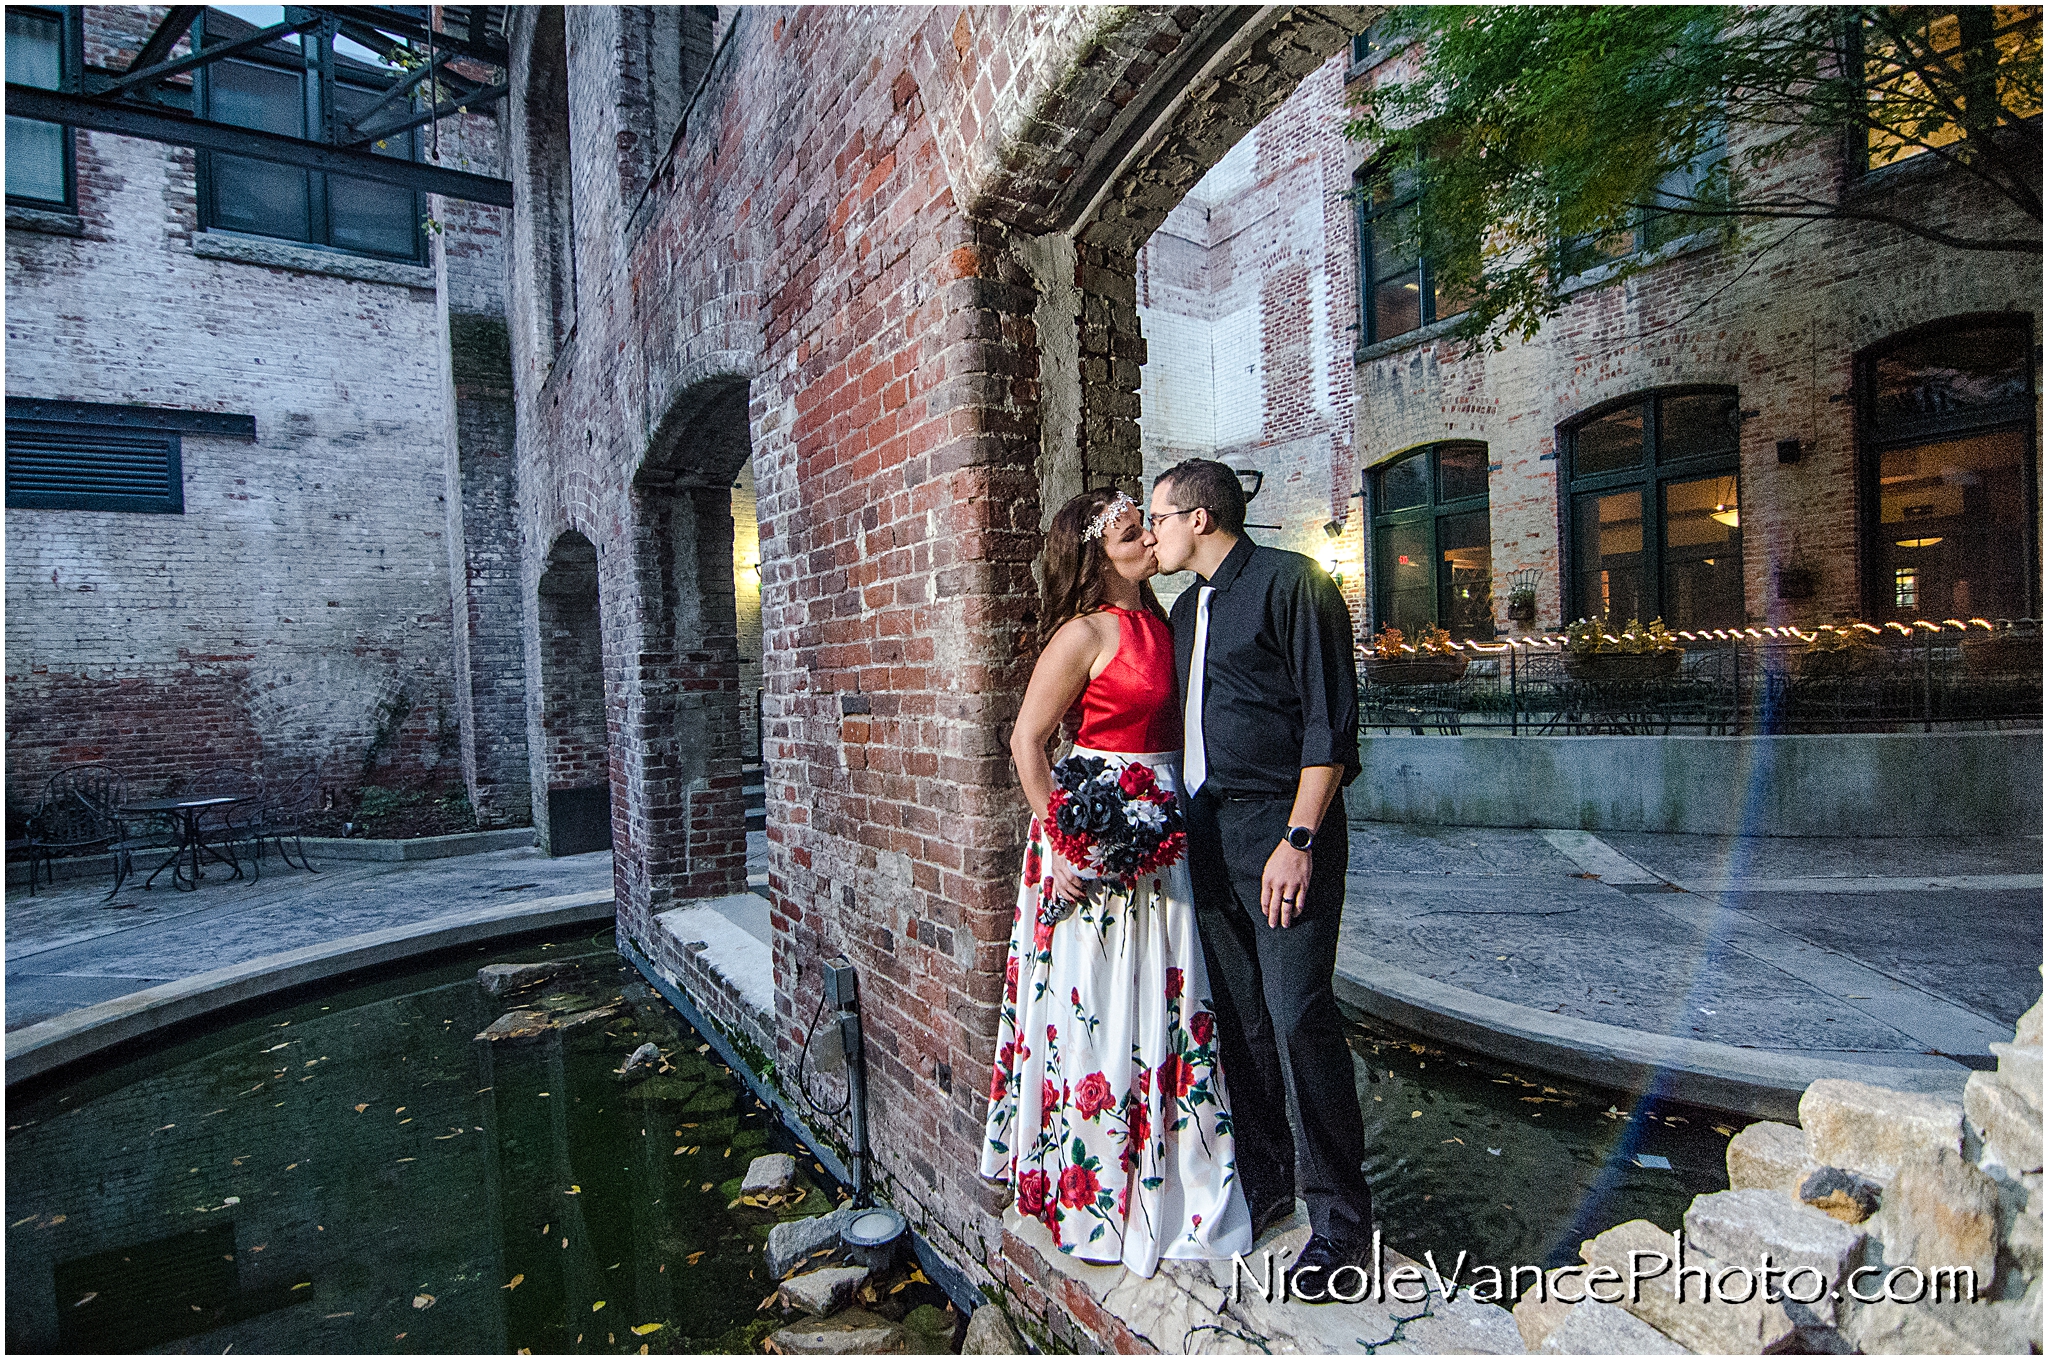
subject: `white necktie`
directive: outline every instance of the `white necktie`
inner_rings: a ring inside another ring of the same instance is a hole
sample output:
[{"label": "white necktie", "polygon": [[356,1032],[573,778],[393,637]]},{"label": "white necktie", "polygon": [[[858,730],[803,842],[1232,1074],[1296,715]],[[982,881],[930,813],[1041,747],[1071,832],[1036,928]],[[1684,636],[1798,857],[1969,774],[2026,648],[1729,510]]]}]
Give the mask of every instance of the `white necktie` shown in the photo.
[{"label": "white necktie", "polygon": [[1205,670],[1211,597],[1216,593],[1214,587],[1202,586],[1198,598],[1195,632],[1184,712],[1184,787],[1191,798],[1206,780],[1207,771],[1202,718],[1205,693]]}]

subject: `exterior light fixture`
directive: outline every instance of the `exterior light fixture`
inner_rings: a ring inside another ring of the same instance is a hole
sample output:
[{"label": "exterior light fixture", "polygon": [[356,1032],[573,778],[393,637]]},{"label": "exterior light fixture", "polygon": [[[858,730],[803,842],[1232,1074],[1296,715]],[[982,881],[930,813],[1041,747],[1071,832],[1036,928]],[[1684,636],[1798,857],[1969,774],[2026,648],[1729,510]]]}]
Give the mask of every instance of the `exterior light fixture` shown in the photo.
[{"label": "exterior light fixture", "polygon": [[1252,469],[1238,469],[1235,474],[1243,487],[1245,501],[1250,502],[1258,495],[1263,483],[1263,472]]},{"label": "exterior light fixture", "polygon": [[1944,540],[1941,536],[1908,538],[1895,541],[1897,546],[1910,549],[1935,546]]},{"label": "exterior light fixture", "polygon": [[1323,527],[1323,532],[1327,538],[1334,539],[1341,535],[1343,527],[1340,522],[1333,519],[1325,523]]}]

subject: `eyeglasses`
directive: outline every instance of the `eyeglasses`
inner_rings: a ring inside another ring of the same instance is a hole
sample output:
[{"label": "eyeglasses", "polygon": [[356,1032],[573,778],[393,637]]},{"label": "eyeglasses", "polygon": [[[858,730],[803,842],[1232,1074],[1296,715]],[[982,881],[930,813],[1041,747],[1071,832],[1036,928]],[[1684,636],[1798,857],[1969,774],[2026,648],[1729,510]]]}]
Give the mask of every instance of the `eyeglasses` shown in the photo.
[{"label": "eyeglasses", "polygon": [[1206,508],[1197,506],[1164,513],[1149,515],[1147,521],[1148,528],[1156,529],[1162,520],[1170,519],[1176,516],[1194,513],[1196,510]]}]

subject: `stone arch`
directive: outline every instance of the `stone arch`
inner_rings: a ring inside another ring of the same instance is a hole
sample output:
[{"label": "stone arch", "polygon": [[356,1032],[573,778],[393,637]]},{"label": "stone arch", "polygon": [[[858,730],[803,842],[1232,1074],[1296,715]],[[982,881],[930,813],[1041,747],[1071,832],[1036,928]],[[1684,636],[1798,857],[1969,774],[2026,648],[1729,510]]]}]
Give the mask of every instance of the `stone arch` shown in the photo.
[{"label": "stone arch", "polygon": [[537,777],[533,782],[534,820],[540,844],[553,855],[585,853],[611,847],[614,836],[598,553],[593,541],[574,529],[566,529],[551,543],[536,585],[538,680],[535,701],[529,706],[529,744]]},{"label": "stone arch", "polygon": [[563,6],[545,6],[517,12],[512,42],[515,91],[508,102],[512,120],[509,147],[516,202],[512,213],[513,259],[530,261],[536,275],[525,293],[531,300],[526,327],[532,352],[543,368],[552,361],[576,325],[575,227],[570,157],[570,123],[566,25]]},{"label": "stone arch", "polygon": [[686,387],[659,418],[631,482],[629,548],[637,634],[626,654],[621,690],[625,715],[619,738],[619,758],[630,815],[624,834],[631,851],[621,872],[621,918],[637,929],[652,929],[652,916],[678,900],[739,893],[747,887],[743,767],[752,760],[740,687],[734,548],[733,485],[750,456],[747,378],[725,373]]}]

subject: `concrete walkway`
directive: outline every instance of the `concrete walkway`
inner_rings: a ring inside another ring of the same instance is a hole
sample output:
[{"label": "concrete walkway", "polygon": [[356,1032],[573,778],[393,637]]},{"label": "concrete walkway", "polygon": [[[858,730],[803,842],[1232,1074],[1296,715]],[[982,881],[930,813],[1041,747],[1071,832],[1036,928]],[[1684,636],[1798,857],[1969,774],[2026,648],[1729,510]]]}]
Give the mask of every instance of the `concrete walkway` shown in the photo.
[{"label": "concrete walkway", "polygon": [[1352,826],[1351,871],[1339,961],[1340,992],[1366,1010],[1481,1051],[1623,1086],[1659,1081],[1667,1095],[1784,1117],[1811,1079],[1840,1075],[1958,1096],[1970,1066],[1990,1066],[1985,1044],[2009,1039],[2013,1023],[2042,991],[2041,840],[1749,838],[1356,824]]}]

